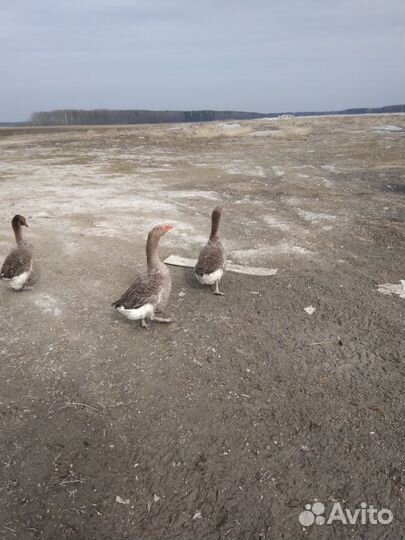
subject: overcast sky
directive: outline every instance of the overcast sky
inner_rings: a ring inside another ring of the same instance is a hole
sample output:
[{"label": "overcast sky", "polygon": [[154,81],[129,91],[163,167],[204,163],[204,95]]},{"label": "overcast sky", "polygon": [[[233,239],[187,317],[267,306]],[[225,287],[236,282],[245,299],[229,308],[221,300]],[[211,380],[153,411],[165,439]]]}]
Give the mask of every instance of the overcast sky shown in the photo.
[{"label": "overcast sky", "polygon": [[33,111],[64,108],[224,109],[269,112],[338,109],[350,107],[371,107],[405,102],[404,1],[399,0],[0,0],[0,121],[26,120]]}]

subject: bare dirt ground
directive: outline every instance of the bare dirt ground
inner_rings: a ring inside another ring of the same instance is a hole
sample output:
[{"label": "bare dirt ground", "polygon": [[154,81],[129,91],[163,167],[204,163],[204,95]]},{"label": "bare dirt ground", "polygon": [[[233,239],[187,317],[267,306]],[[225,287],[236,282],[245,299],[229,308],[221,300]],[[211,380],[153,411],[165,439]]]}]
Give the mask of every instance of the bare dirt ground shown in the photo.
[{"label": "bare dirt ground", "polygon": [[[1,286],[0,389],[0,539],[142,540],[377,539],[399,539],[405,536],[403,445],[404,366],[403,319],[404,300],[377,292],[377,283],[397,283],[404,275],[404,238],[405,132],[405,115],[264,120],[219,124],[0,130],[0,252],[2,260],[13,242],[10,220],[15,213],[26,215],[41,274],[35,289],[17,294]],[[216,297],[193,280],[190,269],[172,268],[173,288],[167,311],[177,322],[142,330],[109,308],[144,264],[144,245],[147,232],[155,223],[172,223],[176,228],[162,239],[161,253],[195,257],[208,236],[210,211],[219,203],[224,209],[222,236],[229,258],[236,263],[279,268],[277,276],[260,278],[227,272],[223,281],[224,297]],[[335,500],[354,511],[362,502],[394,512],[391,525],[313,525],[304,529],[297,519],[305,504],[318,499],[330,509]],[[317,309],[311,316],[303,310],[311,305]]]}]

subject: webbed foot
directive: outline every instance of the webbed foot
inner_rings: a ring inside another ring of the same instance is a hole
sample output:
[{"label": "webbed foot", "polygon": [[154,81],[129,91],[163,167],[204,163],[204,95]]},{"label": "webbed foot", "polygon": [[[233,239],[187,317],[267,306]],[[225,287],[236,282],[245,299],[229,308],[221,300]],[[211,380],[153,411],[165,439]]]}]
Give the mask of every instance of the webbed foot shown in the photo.
[{"label": "webbed foot", "polygon": [[146,322],[145,319],[142,319],[141,322],[141,327],[147,329],[149,328],[149,326]]},{"label": "webbed foot", "polygon": [[220,291],[219,290],[219,281],[216,281],[215,286],[214,294],[217,295],[223,295],[226,294]]},{"label": "webbed foot", "polygon": [[163,323],[170,323],[174,321],[174,319],[172,318],[167,318],[154,316],[152,320]]}]

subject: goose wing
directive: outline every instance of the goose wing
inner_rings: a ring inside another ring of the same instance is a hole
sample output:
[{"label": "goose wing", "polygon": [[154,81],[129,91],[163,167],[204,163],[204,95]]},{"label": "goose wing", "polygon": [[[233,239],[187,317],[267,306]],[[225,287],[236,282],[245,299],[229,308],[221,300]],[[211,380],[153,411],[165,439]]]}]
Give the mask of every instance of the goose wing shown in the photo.
[{"label": "goose wing", "polygon": [[0,273],[0,278],[11,279],[21,274],[32,270],[32,254],[31,250],[25,247],[19,247],[12,250],[6,258],[1,268]]},{"label": "goose wing", "polygon": [[123,307],[126,309],[136,309],[148,304],[153,304],[155,307],[159,302],[162,291],[162,276],[158,273],[144,275],[138,276],[134,282],[117,301],[112,304],[113,307]]},{"label": "goose wing", "polygon": [[211,274],[216,271],[225,267],[226,258],[224,249],[220,241],[214,242],[209,241],[202,249],[199,256],[197,263],[195,267],[195,273],[199,275]]}]

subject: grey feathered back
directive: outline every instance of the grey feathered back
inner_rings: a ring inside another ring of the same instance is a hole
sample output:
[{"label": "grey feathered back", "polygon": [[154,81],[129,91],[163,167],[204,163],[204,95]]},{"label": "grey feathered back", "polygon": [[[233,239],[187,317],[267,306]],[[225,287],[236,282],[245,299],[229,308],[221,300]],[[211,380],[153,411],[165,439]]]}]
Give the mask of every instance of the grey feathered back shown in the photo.
[{"label": "grey feathered back", "polygon": [[0,273],[0,279],[4,279],[11,280],[29,271],[29,274],[26,282],[21,284],[23,288],[32,277],[33,271],[33,255],[32,246],[23,240],[22,231],[22,226],[28,227],[25,217],[18,214],[12,218],[11,224],[16,238],[17,247],[11,250],[3,263]]},{"label": "grey feathered back", "polygon": [[154,306],[155,310],[162,310],[170,295],[171,287],[171,276],[169,271],[165,265],[161,263],[158,268],[154,271],[138,276],[134,282],[117,301],[112,304],[113,307],[123,307],[126,309],[136,309],[150,303]]},{"label": "grey feathered back", "polygon": [[195,267],[195,273],[201,276],[206,274],[210,274],[220,269],[225,269],[226,260],[225,251],[221,242],[218,238],[217,240],[209,240],[205,246],[201,250],[197,263]]},{"label": "grey feathered back", "polygon": [[148,304],[152,304],[155,311],[160,311],[167,302],[171,291],[171,276],[168,267],[160,260],[158,252],[158,246],[160,238],[166,231],[168,227],[173,228],[170,226],[163,225],[155,227],[149,232],[146,245],[147,261],[147,272],[138,276],[133,283],[118,300],[111,305],[116,308],[122,307],[125,309],[137,309]]},{"label": "grey feathered back", "polygon": [[201,276],[212,273],[225,268],[226,260],[225,251],[219,237],[219,227],[222,211],[221,207],[215,207],[211,216],[211,231],[209,239],[206,245],[201,250],[195,268],[195,274]]},{"label": "grey feathered back", "polygon": [[25,245],[20,245],[12,250],[6,258],[2,266],[0,273],[0,278],[11,279],[25,272],[32,270],[32,261],[33,257],[32,253],[32,249]]}]

